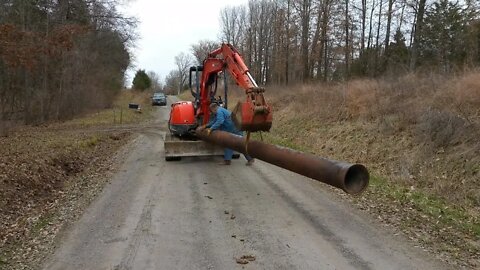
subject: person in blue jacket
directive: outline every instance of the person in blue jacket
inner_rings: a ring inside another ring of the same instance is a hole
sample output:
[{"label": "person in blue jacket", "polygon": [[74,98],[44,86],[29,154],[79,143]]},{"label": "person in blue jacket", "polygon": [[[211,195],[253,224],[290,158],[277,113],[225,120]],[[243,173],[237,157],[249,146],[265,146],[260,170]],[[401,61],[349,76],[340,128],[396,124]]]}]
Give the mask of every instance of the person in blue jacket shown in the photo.
[{"label": "person in blue jacket", "polygon": [[[231,112],[224,108],[217,105],[217,103],[211,103],[209,107],[211,112],[211,115],[209,123],[205,125],[200,127],[200,129],[208,128],[210,132],[216,130],[220,130],[234,134],[242,136],[243,132],[239,131],[235,126],[231,118]],[[225,147],[224,152],[224,160],[223,165],[230,165],[233,153],[233,150]],[[254,159],[248,155],[244,155],[247,161],[246,165],[248,166],[254,164]]]}]

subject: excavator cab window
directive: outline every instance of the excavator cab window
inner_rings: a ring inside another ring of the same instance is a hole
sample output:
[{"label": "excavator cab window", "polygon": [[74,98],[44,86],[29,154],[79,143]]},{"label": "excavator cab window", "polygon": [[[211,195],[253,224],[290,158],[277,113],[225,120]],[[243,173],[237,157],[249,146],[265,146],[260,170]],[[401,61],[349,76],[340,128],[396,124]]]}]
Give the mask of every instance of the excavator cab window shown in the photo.
[{"label": "excavator cab window", "polygon": [[195,100],[194,105],[195,111],[197,107],[198,108],[200,101],[200,84],[201,78],[203,71],[203,66],[194,66],[190,68],[189,77],[189,86],[191,93]]}]

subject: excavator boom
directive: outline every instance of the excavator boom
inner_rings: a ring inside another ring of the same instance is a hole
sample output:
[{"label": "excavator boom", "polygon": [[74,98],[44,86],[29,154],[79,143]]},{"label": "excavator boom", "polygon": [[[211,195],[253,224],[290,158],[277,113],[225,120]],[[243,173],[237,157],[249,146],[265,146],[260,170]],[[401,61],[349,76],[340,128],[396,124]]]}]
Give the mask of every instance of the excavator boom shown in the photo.
[{"label": "excavator boom", "polygon": [[255,81],[251,75],[240,54],[232,45],[223,43],[221,47],[215,50],[209,54],[209,58],[215,58],[220,55],[223,59],[226,67],[238,85],[244,89],[250,89],[258,86]]}]

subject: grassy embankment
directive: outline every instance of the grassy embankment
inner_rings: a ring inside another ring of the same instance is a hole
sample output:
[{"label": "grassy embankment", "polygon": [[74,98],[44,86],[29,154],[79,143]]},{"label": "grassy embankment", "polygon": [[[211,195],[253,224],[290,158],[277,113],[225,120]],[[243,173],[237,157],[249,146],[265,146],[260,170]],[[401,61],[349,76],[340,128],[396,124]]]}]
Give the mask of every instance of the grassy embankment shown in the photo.
[{"label": "grassy embankment", "polygon": [[[132,124],[144,121],[150,118],[153,110],[151,103],[151,93],[149,92],[123,91],[114,102],[112,108],[89,114],[84,117],[82,117],[69,121],[69,125],[77,125],[82,127],[97,126],[116,124]],[[129,103],[139,104],[141,108],[141,113],[140,113],[133,109],[127,108]]]},{"label": "grassy embankment", "polygon": [[185,101],[193,101],[194,99],[190,91],[191,90],[188,90],[181,92],[179,96],[178,94],[177,97],[180,99],[178,100]]},{"label": "grassy embankment", "polygon": [[[370,187],[362,195],[354,197],[346,196],[339,190],[334,191],[386,225],[401,231],[420,246],[433,252],[439,257],[451,263],[474,268],[480,266],[480,161],[480,71],[449,77],[437,75],[423,76],[409,75],[389,80],[360,79],[338,84],[315,84],[286,87],[269,86],[265,95],[274,109],[274,123],[271,132],[263,134],[263,139],[269,142],[333,159],[365,164],[371,173]],[[230,109],[239,100],[244,98],[243,92],[239,90],[230,93]]]},{"label": "grassy embankment", "polygon": [[274,109],[274,124],[271,132],[263,135],[267,141],[333,159],[365,164],[369,168],[371,175],[370,188],[360,196],[351,198],[340,194],[384,223],[401,231],[420,245],[452,263],[470,267],[480,267],[480,168],[480,72],[473,72],[460,76],[448,78],[434,75],[423,77],[412,75],[401,77],[394,80],[355,80],[346,84],[308,85],[293,87],[268,87],[266,95]]},{"label": "grassy embankment", "polygon": [[[128,141],[129,133],[118,131],[96,131],[95,127],[114,127],[114,110],[117,114],[115,124],[119,123],[119,108],[123,107],[122,122],[127,124],[141,122],[150,119],[151,107],[148,93],[122,92],[115,101],[112,109],[108,109],[62,123],[53,123],[39,127],[21,127],[11,133],[6,137],[0,137],[0,211],[0,269],[15,269],[35,265],[48,250],[55,236],[62,226],[75,218],[101,189],[108,175],[118,165],[111,157]],[[129,102],[141,103],[143,112],[140,114],[128,109]]]}]

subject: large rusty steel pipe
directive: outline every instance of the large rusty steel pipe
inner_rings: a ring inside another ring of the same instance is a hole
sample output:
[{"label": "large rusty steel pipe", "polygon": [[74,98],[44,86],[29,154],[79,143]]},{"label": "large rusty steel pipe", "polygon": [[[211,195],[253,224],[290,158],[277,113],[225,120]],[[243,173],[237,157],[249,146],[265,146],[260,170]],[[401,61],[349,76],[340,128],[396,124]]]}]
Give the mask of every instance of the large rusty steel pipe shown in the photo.
[{"label": "large rusty steel pipe", "polygon": [[202,140],[228,148],[244,154],[246,153],[253,157],[308,177],[341,189],[350,194],[356,194],[360,193],[368,186],[369,178],[368,170],[362,164],[351,164],[318,157],[313,155],[274,145],[268,144],[254,140],[249,140],[248,145],[244,137],[232,134],[227,132],[216,130],[208,134],[206,130],[197,130],[196,134]]}]

